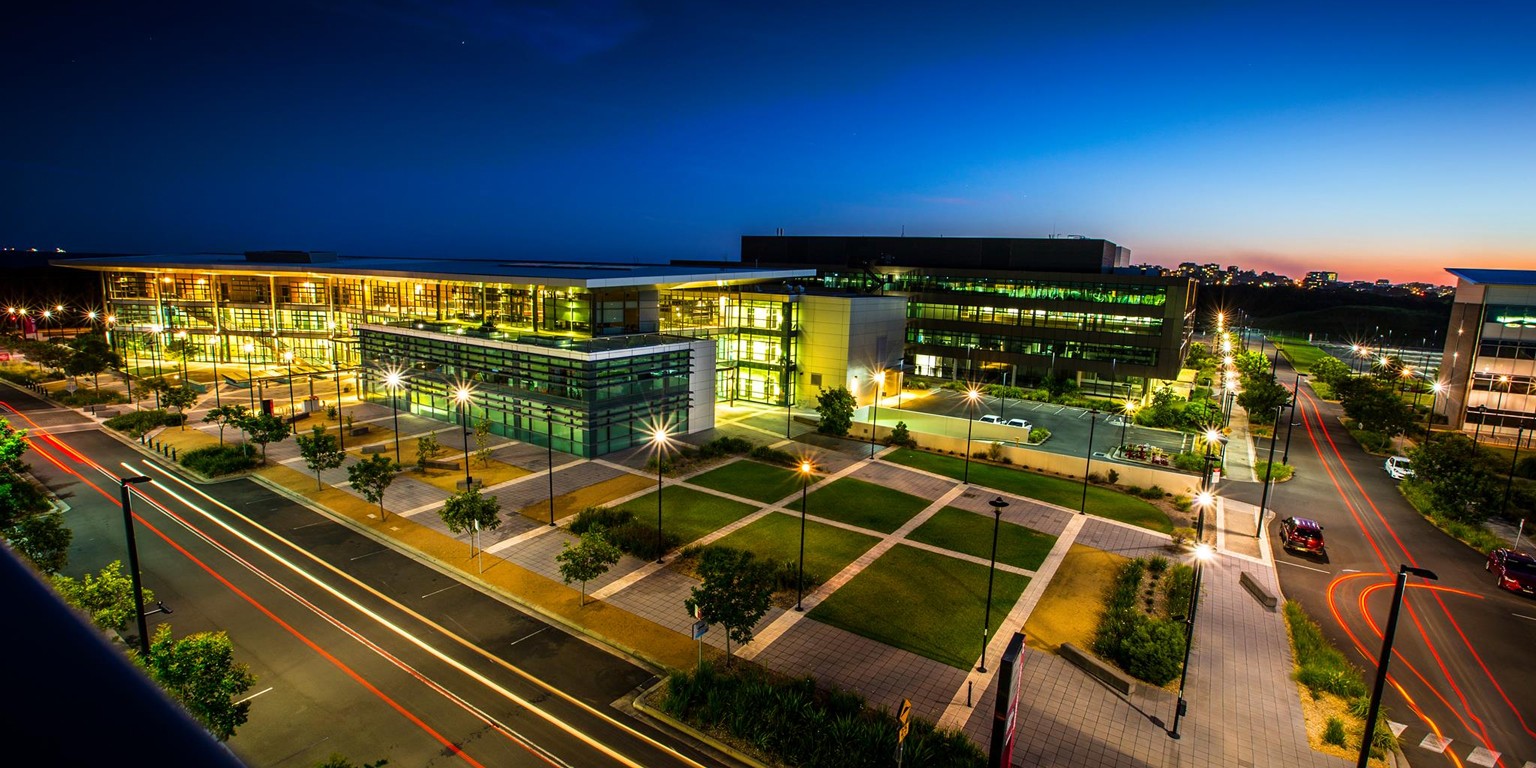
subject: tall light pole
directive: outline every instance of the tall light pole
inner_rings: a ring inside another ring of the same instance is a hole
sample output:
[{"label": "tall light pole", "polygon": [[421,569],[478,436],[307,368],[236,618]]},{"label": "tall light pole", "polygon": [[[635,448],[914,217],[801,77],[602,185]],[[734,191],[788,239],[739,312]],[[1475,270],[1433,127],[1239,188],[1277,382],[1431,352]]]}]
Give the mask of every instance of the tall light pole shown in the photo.
[{"label": "tall light pole", "polygon": [[339,446],[341,450],[345,451],[345,440],[344,415],[342,403],[342,385],[339,352],[339,347],[333,338],[332,342],[333,360],[337,399],[336,405],[337,411],[337,423]]},{"label": "tall light pole", "polygon": [[460,384],[454,391],[454,399],[457,404],[463,441],[465,473],[465,491],[470,490],[472,485],[469,463],[470,459],[469,448],[469,439],[470,431],[466,413],[466,406],[470,402],[471,390],[467,385]]},{"label": "tall light pole", "polygon": [[289,417],[295,416],[295,407],[294,386],[292,374],[292,364],[294,356],[291,350],[287,350],[282,353],[282,358],[285,364],[287,374],[288,386],[290,397],[290,404]]},{"label": "tall light pole", "polygon": [[1128,398],[1124,405],[1122,417],[1122,431],[1120,443],[1123,447],[1126,443],[1127,431],[1128,424],[1131,419],[1136,408],[1136,403]]},{"label": "tall light pole", "polygon": [[1435,381],[1431,386],[1432,397],[1431,406],[1426,416],[1425,437],[1424,445],[1427,446],[1432,435],[1432,421],[1439,393],[1445,388],[1444,384],[1439,381]]},{"label": "tall light pole", "polygon": [[875,391],[875,397],[872,403],[870,433],[870,459],[874,460],[876,451],[876,435],[878,424],[878,410],[879,400],[883,393],[883,387],[885,376],[884,370],[872,374],[871,381]]},{"label": "tall light pole", "polygon": [[662,552],[663,533],[662,526],[662,498],[663,472],[665,453],[668,440],[668,434],[664,425],[654,431],[652,441],[656,450],[657,472],[657,530],[656,545],[658,549],[656,563],[660,565],[663,561]]},{"label": "tall light pole", "polygon": [[1193,629],[1203,577],[1203,564],[1213,557],[1212,548],[1201,540],[1194,548],[1194,573],[1193,584],[1185,620],[1186,624],[1184,660],[1182,665],[1175,716],[1169,736],[1174,739],[1180,739],[1179,726],[1183,717],[1187,712],[1187,702],[1184,695],[1186,686],[1190,655],[1192,648]]},{"label": "tall light pole", "polygon": [[1273,470],[1273,460],[1278,439],[1278,424],[1280,416],[1285,410],[1287,406],[1283,404],[1276,406],[1275,423],[1275,428],[1272,432],[1271,446],[1266,464],[1266,471],[1260,506],[1258,512],[1254,537],[1258,538],[1262,533],[1264,516],[1269,495],[1271,491],[1271,481]]},{"label": "tall light pole", "polygon": [[812,474],[813,467],[809,460],[801,461],[799,469],[802,481],[800,540],[799,557],[797,567],[797,600],[795,608],[796,612],[803,611],[802,603],[803,595],[803,568],[806,525],[806,499],[809,480]]},{"label": "tall light pole", "polygon": [[1080,514],[1086,514],[1086,504],[1088,489],[1089,476],[1091,468],[1093,441],[1096,423],[1097,410],[1090,410],[1090,427],[1085,454],[1085,465],[1082,490],[1082,496],[1080,506]]},{"label": "tall light pole", "polygon": [[552,405],[546,404],[547,437],[547,473],[550,521],[549,525],[555,528],[554,480],[553,475],[555,468],[553,461],[553,428],[554,414]]},{"label": "tall light pole", "polygon": [[971,446],[972,430],[975,418],[974,413],[976,402],[981,393],[976,389],[972,388],[967,391],[966,395],[968,406],[968,422],[964,465],[963,482],[968,484],[968,473],[971,456]]},{"label": "tall light pole", "polygon": [[1378,668],[1366,717],[1361,747],[1356,768],[1367,768],[1382,695],[1386,681],[1391,652],[1407,578],[1409,574],[1432,580],[1438,580],[1437,575],[1426,569],[1401,564],[1397,575],[1389,617],[1383,633],[1383,645],[1378,661]]},{"label": "tall light pole", "polygon": [[151,478],[144,476],[135,476],[119,479],[120,489],[120,501],[124,516],[125,533],[128,551],[130,578],[133,592],[139,642],[141,652],[147,659],[149,646],[136,544],[129,486],[142,483],[151,482]]},{"label": "tall light pole", "polygon": [[1307,376],[1307,374],[1297,373],[1293,387],[1290,408],[1290,416],[1287,426],[1287,435],[1285,443],[1285,448],[1282,455],[1282,463],[1288,465],[1289,448],[1291,441],[1291,437],[1294,426],[1298,423],[1296,419],[1296,407],[1298,403],[1299,393],[1299,382],[1301,378]]},{"label": "tall light pole", "polygon": [[398,418],[398,391],[402,386],[402,372],[396,368],[392,368],[385,371],[384,383],[391,397],[395,451],[397,464],[401,463],[400,436]]},{"label": "tall light pole", "polygon": [[213,342],[213,351],[211,356],[213,364],[213,386],[215,397],[215,404],[216,408],[221,407],[220,391],[220,381],[217,367],[221,348],[221,336],[217,331],[209,337]]},{"label": "tall light pole", "polygon": [[179,341],[181,345],[179,354],[181,358],[181,380],[184,385],[189,381],[188,359],[189,353],[188,344],[187,340],[189,336],[187,330],[178,330],[173,335]]},{"label": "tall light pole", "polygon": [[256,390],[252,366],[252,358],[254,350],[254,345],[248,342],[242,345],[242,350],[246,358],[247,368],[248,373],[247,386],[249,391],[250,407],[253,416],[256,411],[256,401],[255,403]]},{"label": "tall light pole", "polygon": [[997,548],[1002,510],[1010,505],[999,496],[988,502],[994,513],[994,531],[989,568],[989,574],[982,639],[980,661],[978,672],[986,673],[985,659],[986,649],[990,628],[990,612],[993,589]]}]

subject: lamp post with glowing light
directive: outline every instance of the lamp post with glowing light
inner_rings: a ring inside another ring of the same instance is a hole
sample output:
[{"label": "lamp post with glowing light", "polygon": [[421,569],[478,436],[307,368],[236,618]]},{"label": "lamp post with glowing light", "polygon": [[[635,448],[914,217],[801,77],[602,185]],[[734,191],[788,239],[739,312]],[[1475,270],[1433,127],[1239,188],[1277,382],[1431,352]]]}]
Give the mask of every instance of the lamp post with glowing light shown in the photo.
[{"label": "lamp post with glowing light", "polygon": [[1187,712],[1187,702],[1184,696],[1192,644],[1194,623],[1202,584],[1204,563],[1214,557],[1211,547],[1203,541],[1199,541],[1194,548],[1194,578],[1185,619],[1186,625],[1184,658],[1181,671],[1175,715],[1169,736],[1174,739],[1180,739],[1179,726],[1182,719]]},{"label": "lamp post with glowing light", "polygon": [[806,525],[806,499],[809,480],[812,475],[813,467],[809,460],[805,460],[800,463],[799,471],[801,475],[802,485],[800,540],[799,557],[797,565],[797,599],[795,611],[803,611],[802,603],[803,595],[803,567]]},{"label": "lamp post with glowing light", "polygon": [[1137,407],[1135,401],[1127,400],[1124,404],[1122,419],[1122,431],[1120,443],[1123,447],[1126,443],[1128,425]]},{"label": "lamp post with glowing light", "polygon": [[1431,406],[1426,416],[1425,437],[1424,444],[1427,446],[1432,435],[1432,421],[1439,393],[1444,390],[1445,386],[1442,382],[1436,381],[1431,386],[1432,397]]},{"label": "lamp post with glowing light", "polygon": [[997,547],[1002,510],[1010,505],[999,496],[988,502],[994,513],[994,532],[989,569],[988,587],[985,608],[980,661],[978,672],[986,673],[985,659],[987,641],[990,631],[990,613],[993,590]]},{"label": "lamp post with glowing light", "polygon": [[256,391],[252,366],[252,360],[255,347],[254,344],[248,342],[242,345],[242,351],[246,358],[248,376],[247,383],[247,387],[249,391],[250,403],[250,408],[253,414],[256,412],[256,400],[255,402]]},{"label": "lamp post with glowing light", "polygon": [[871,408],[870,443],[870,459],[874,460],[876,451],[876,436],[878,424],[878,408],[880,397],[882,396],[885,377],[885,371],[879,371],[872,374],[871,383],[875,392],[875,396]]},{"label": "lamp post with glowing light", "polygon": [[1091,465],[1093,442],[1096,425],[1097,410],[1090,410],[1090,427],[1085,454],[1085,466],[1083,479],[1082,494],[1080,505],[1080,514],[1086,514],[1086,504],[1088,489],[1089,476],[1091,472]]},{"label": "lamp post with glowing light", "polygon": [[454,391],[453,396],[458,408],[463,442],[465,477],[465,487],[466,491],[471,489],[472,483],[469,464],[470,460],[469,445],[470,430],[466,411],[466,407],[470,402],[472,392],[469,386],[461,384]]},{"label": "lamp post with glowing light", "polygon": [[290,404],[289,417],[295,416],[295,403],[294,386],[292,372],[292,364],[294,357],[292,351],[284,351],[282,357],[286,368],[290,398]]},{"label": "lamp post with glowing light", "polygon": [[386,388],[390,393],[392,412],[395,451],[397,464],[401,463],[400,434],[398,419],[398,391],[403,385],[401,371],[397,368],[392,368],[385,371],[384,383]]},{"label": "lamp post with glowing light", "polygon": [[657,528],[656,545],[658,549],[656,563],[662,563],[662,494],[664,459],[668,436],[665,426],[655,428],[652,439],[656,451],[657,473]]},{"label": "lamp post with glowing light", "polygon": [[136,476],[119,479],[120,489],[120,500],[123,513],[129,561],[129,569],[134,599],[135,613],[141,653],[147,658],[149,642],[146,623],[136,544],[129,486],[152,481],[148,476]]},{"label": "lamp post with glowing light", "polygon": [[967,391],[966,395],[968,406],[968,422],[965,455],[963,482],[968,483],[968,473],[971,456],[971,446],[972,430],[975,418],[974,413],[976,403],[980,393],[977,389],[972,388]]},{"label": "lamp post with glowing light", "polygon": [[1367,711],[1360,752],[1358,757],[1357,768],[1367,768],[1382,695],[1384,690],[1391,653],[1407,578],[1410,574],[1431,580],[1438,580],[1437,575],[1429,570],[1402,564],[1397,575],[1389,617],[1383,632],[1383,643],[1372,693]]}]

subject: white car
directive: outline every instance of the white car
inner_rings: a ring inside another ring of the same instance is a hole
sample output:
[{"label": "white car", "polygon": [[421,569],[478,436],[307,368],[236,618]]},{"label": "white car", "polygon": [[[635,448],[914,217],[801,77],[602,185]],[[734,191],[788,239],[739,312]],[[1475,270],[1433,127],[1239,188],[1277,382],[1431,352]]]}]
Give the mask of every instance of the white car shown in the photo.
[{"label": "white car", "polygon": [[1032,425],[1026,420],[1017,418],[1007,420],[1006,425],[1013,427],[1021,428],[1027,431],[1031,429]]},{"label": "white car", "polygon": [[1399,480],[1414,476],[1414,470],[1411,468],[1409,459],[1401,456],[1394,456],[1387,459],[1385,463],[1385,468],[1388,474],[1393,478]]},{"label": "white car", "polygon": [[1001,424],[1002,420],[997,415],[987,414],[979,417],[978,421],[984,423]]}]

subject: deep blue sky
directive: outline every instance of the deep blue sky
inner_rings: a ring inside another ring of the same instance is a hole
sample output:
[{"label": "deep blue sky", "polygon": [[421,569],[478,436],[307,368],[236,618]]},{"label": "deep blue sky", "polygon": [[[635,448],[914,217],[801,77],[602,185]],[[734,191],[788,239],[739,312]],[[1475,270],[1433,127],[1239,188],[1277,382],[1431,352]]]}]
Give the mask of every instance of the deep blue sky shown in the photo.
[{"label": "deep blue sky", "polygon": [[1441,266],[1536,266],[1536,12],[1529,3],[1155,3],[877,3],[780,2],[742,9],[732,2],[337,0],[324,3],[43,3],[4,24],[0,165],[0,246],[158,252],[298,247],[356,253],[646,260],[736,256],[740,234],[840,234],[1104,237],[1131,248],[1135,262],[1221,261],[1291,272],[1333,268],[1345,277],[1448,280]]}]

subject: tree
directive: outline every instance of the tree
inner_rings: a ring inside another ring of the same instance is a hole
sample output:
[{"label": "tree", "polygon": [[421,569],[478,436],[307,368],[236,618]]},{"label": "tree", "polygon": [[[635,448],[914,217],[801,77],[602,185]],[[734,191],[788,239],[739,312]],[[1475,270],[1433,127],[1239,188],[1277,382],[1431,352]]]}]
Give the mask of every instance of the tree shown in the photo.
[{"label": "tree", "polygon": [[155,631],[147,656],[134,655],[135,660],[159,685],[218,740],[227,741],[248,719],[250,701],[235,701],[254,685],[255,679],[246,666],[234,661],[232,645],[224,632],[200,632],[177,640],[173,638],[169,625],[163,624]]},{"label": "tree", "polygon": [[239,428],[242,423],[250,414],[246,406],[233,404],[212,408],[205,415],[203,421],[216,423],[219,430],[220,445],[224,445],[224,429],[228,426]]},{"label": "tree", "polygon": [[1271,359],[1257,351],[1251,351],[1234,356],[1234,364],[1243,380],[1245,388],[1252,382],[1267,378],[1273,381],[1272,364]]},{"label": "tree", "polygon": [[59,344],[48,342],[44,342],[35,346],[28,347],[26,354],[29,360],[44,368],[55,370],[62,370],[75,352],[70,348]]},{"label": "tree", "polygon": [[1479,523],[1487,519],[1498,502],[1500,490],[1474,442],[1461,433],[1450,433],[1439,437],[1414,451],[1412,455],[1414,478],[1403,482],[1420,486],[1427,490],[1433,510],[1454,520],[1470,523]]},{"label": "tree", "polygon": [[1393,392],[1391,384],[1386,382],[1378,382],[1368,378],[1356,378],[1342,382],[1336,393],[1340,398],[1346,415],[1358,422],[1361,428],[1390,437],[1405,433],[1417,423],[1413,409]]},{"label": "tree", "polygon": [[320,471],[341,466],[345,459],[345,453],[340,447],[337,437],[327,434],[323,426],[315,425],[308,436],[301,435],[296,437],[300,453],[306,464],[315,473],[318,491],[323,488],[320,476]]},{"label": "tree", "polygon": [[622,554],[618,547],[607,540],[602,525],[594,525],[580,535],[579,542],[573,547],[569,541],[565,542],[560,553],[555,556],[565,585],[575,581],[581,581],[581,592],[580,605],[584,605],[587,582],[600,577],[619,561]]},{"label": "tree", "polygon": [[21,517],[3,531],[3,537],[42,573],[51,575],[62,569],[67,561],[68,549],[74,533],[64,524],[60,514],[32,514]]},{"label": "tree", "polygon": [[266,463],[266,450],[269,443],[280,442],[288,437],[291,431],[290,426],[276,415],[262,413],[257,413],[248,416],[239,423],[240,428],[245,432],[249,440],[261,446],[262,452],[262,462]]},{"label": "tree", "polygon": [[160,390],[160,399],[163,407],[175,407],[182,416],[181,423],[181,429],[185,429],[185,411],[196,402],[197,392],[189,385],[165,385]]},{"label": "tree", "polygon": [[494,529],[500,526],[501,520],[499,516],[500,502],[498,497],[482,495],[478,487],[472,487],[448,497],[439,513],[441,518],[450,531],[457,534],[467,530]]},{"label": "tree", "polygon": [[417,471],[424,473],[427,468],[427,463],[433,460],[441,453],[442,449],[436,438],[435,434],[428,434],[417,439],[417,458],[415,464]]},{"label": "tree", "polygon": [[903,420],[898,422],[884,441],[888,445],[898,445],[908,447],[916,447],[916,441],[912,437],[909,429]]},{"label": "tree", "polygon": [[[55,588],[66,602],[89,615],[95,625],[104,630],[123,630],[136,609],[130,577],[124,572],[120,561],[112,561],[95,576],[88,573],[78,580],[62,575],[53,575],[52,580]],[[143,588],[143,599],[146,604],[154,602],[154,596],[151,590]]]},{"label": "tree", "polygon": [[485,419],[481,419],[474,425],[474,436],[476,448],[472,456],[481,463],[483,467],[489,467],[493,450],[491,446],[491,423]]},{"label": "tree", "polygon": [[754,635],[753,629],[769,607],[774,584],[772,569],[767,563],[756,560],[751,552],[716,546],[706,548],[701,555],[696,570],[703,582],[692,590],[690,597],[685,600],[685,607],[691,612],[697,610],[708,622],[720,624],[726,631],[727,664],[731,659],[730,641],[740,644],[750,643]]},{"label": "tree", "polygon": [[381,520],[387,519],[387,511],[384,505],[385,492],[392,483],[401,466],[383,454],[374,454],[349,466],[347,470],[350,483],[367,501],[378,504]]},{"label": "tree", "polygon": [[0,417],[0,472],[9,473],[18,473],[27,469],[20,457],[27,451],[29,446],[26,440],[26,431],[13,428],[8,420]]},{"label": "tree", "polygon": [[72,376],[91,375],[93,380],[93,390],[99,395],[99,373],[121,365],[121,359],[110,347],[103,336],[99,334],[91,334],[75,338],[68,344],[73,351],[65,366],[65,372]]},{"label": "tree", "polygon": [[1242,391],[1237,398],[1238,403],[1248,411],[1249,419],[1253,422],[1263,424],[1271,423],[1275,420],[1276,408],[1289,402],[1291,397],[1289,390],[1279,384],[1266,372],[1264,377],[1251,380],[1245,380]]},{"label": "tree", "polygon": [[817,431],[823,434],[838,436],[847,436],[852,425],[852,416],[857,402],[847,388],[840,387],[831,390],[823,389],[818,393],[816,409],[820,417]]},{"label": "tree", "polygon": [[1309,374],[1311,378],[1332,388],[1337,386],[1338,382],[1351,377],[1353,372],[1349,365],[1332,356],[1325,356],[1313,363]]}]

